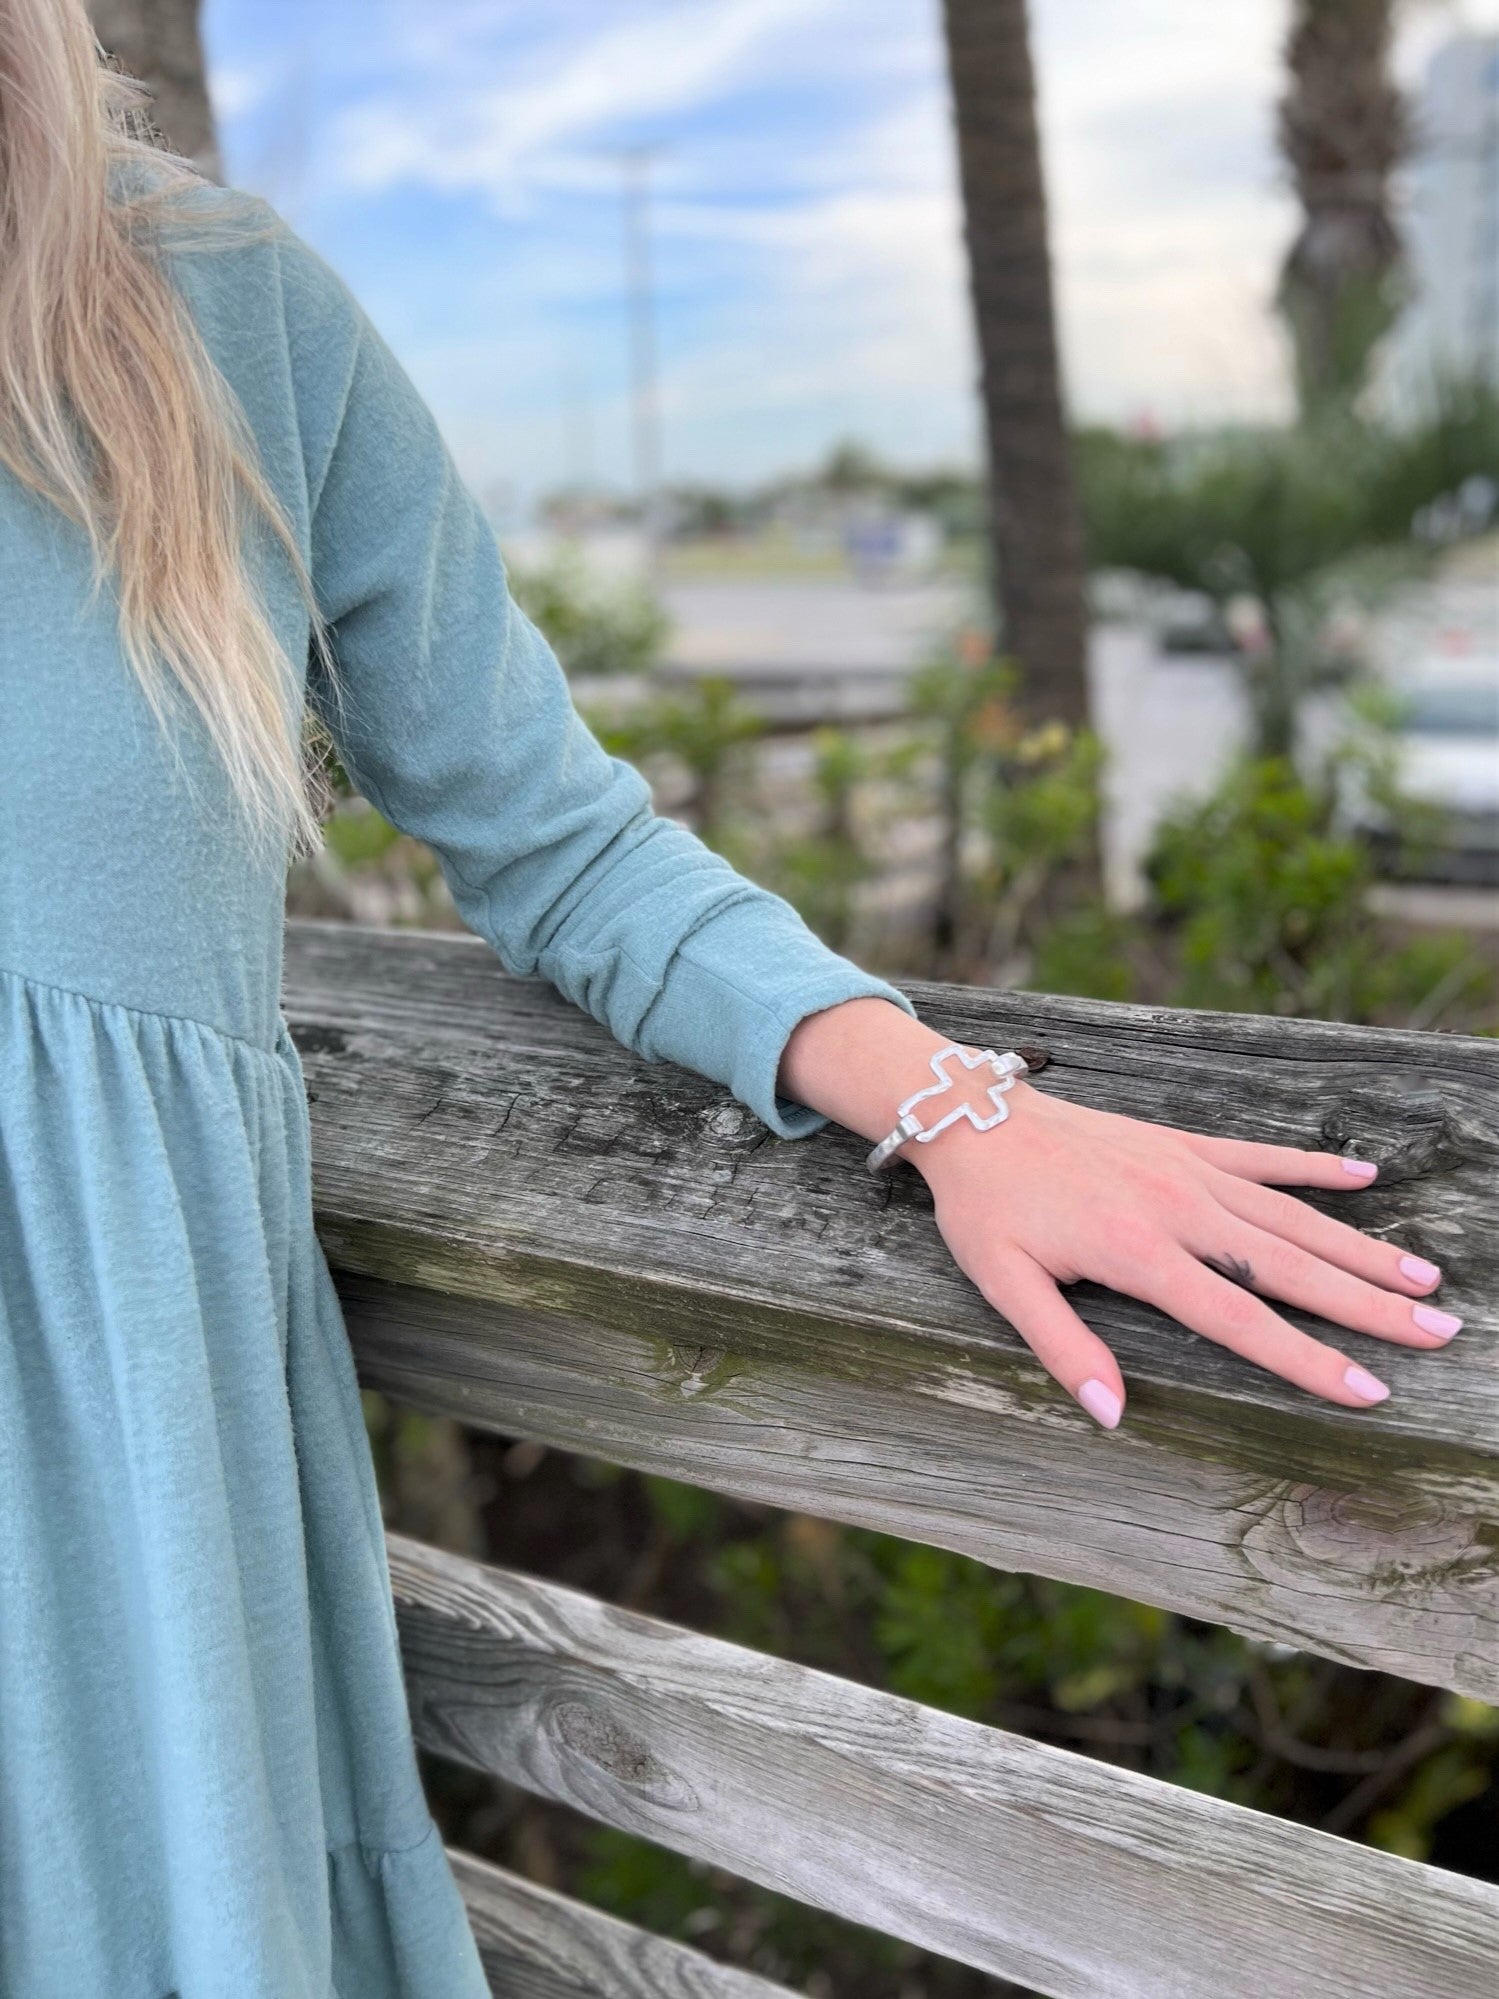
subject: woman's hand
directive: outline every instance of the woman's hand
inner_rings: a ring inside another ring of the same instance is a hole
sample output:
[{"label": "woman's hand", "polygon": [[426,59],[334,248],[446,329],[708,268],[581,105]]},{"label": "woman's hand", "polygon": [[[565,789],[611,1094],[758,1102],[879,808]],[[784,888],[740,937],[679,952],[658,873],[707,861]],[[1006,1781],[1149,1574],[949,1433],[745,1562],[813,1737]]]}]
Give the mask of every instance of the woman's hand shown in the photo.
[{"label": "woman's hand", "polygon": [[1317,1395],[1357,1409],[1382,1401],[1390,1391],[1373,1373],[1285,1320],[1267,1300],[1291,1304],[1378,1339],[1419,1348],[1441,1347],[1462,1322],[1419,1301],[1441,1281],[1439,1269],[1277,1190],[1279,1184],[1348,1189],[1370,1184],[1375,1168],[1332,1154],[1211,1137],[1073,1105],[1018,1080],[1006,1095],[1009,1120],[986,1133],[959,1122],[927,1146],[908,1145],[933,1191],[938,1227],[959,1266],[1023,1337],[1049,1372],[1106,1428],[1118,1425],[1126,1391],[1115,1356],[1068,1304],[1058,1286],[1087,1278],[1150,1303],[1188,1327]]},{"label": "woman's hand", "polygon": [[[1111,1349],[1081,1321],[1058,1287],[1087,1278],[1152,1304],[1182,1324],[1317,1395],[1352,1408],[1372,1407],[1390,1392],[1373,1373],[1285,1320],[1272,1299],[1394,1344],[1429,1349],[1446,1345],[1462,1321],[1421,1302],[1441,1281],[1436,1267],[1277,1190],[1282,1184],[1354,1190],[1372,1182],[1376,1167],[1335,1154],[1218,1138],[1073,1105],[1019,1079],[1004,1096],[1008,1120],[985,1132],[960,1120],[929,1143],[902,1147],[932,1187],[939,1229],[960,1268],[1023,1337],[1046,1369],[1107,1429],[1118,1426],[1125,1387]],[[808,1017],[796,1028],[783,1057],[780,1088],[874,1140],[894,1126],[896,1104],[932,1078],[928,1058],[943,1039],[881,999],[859,999]],[[921,1107],[928,1122],[942,1114],[940,1099]]]}]

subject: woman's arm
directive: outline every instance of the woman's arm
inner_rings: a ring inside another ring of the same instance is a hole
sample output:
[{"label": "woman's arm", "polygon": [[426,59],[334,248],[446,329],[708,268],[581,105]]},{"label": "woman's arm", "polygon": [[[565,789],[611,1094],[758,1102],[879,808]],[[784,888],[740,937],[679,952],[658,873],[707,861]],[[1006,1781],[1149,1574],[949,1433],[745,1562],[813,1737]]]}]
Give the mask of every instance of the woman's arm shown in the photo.
[{"label": "woman's arm", "polygon": [[[1187,1326],[1317,1395],[1352,1408],[1371,1407],[1389,1394],[1383,1383],[1337,1350],[1297,1329],[1264,1302],[1265,1295],[1398,1345],[1429,1349],[1446,1345],[1462,1321],[1418,1301],[1440,1283],[1439,1269],[1276,1190],[1276,1184],[1354,1190],[1373,1181],[1375,1166],[1333,1154],[1211,1137],[1070,1104],[1018,1079],[1004,1098],[1010,1117],[985,1132],[959,1121],[927,1145],[909,1141],[900,1151],[922,1172],[933,1193],[938,1227],[961,1270],[1014,1326],[1050,1373],[1107,1429],[1118,1425],[1126,1391],[1115,1356],[1075,1313],[1058,1287],[1087,1278],[1148,1302]],[[945,1038],[877,997],[854,999],[802,1020],[786,1044],[780,1089],[874,1142],[894,1127],[898,1103],[931,1079],[929,1057]]]},{"label": "woman's arm", "polygon": [[514,973],[543,976],[639,1055],[676,1062],[726,1084],[781,1137],[803,1137],[825,1122],[820,1113],[775,1094],[776,1072],[787,1037],[805,1015],[857,996],[879,996],[893,1013],[911,1007],[899,990],[823,946],[789,903],[746,879],[684,827],[653,811],[649,785],[625,760],[608,755],[577,713],[557,657],[511,596],[495,535],[452,460],[433,414],[357,301],[327,263],[283,224],[275,242],[306,480],[311,578],[331,637],[337,672],[309,678],[309,697],[327,724],[353,782],[392,823],[433,848],[461,916]]},{"label": "woman's arm", "polygon": [[[927,1058],[940,1041],[897,989],[822,946],[788,903],[747,881],[685,829],[654,813],[644,779],[604,751],[575,712],[557,659],[511,599],[494,536],[450,458],[431,412],[345,285],[311,248],[283,226],[277,253],[306,475],[313,582],[332,633],[339,686],[310,686],[353,779],[391,822],[432,845],[462,915],[513,971],[542,974],[640,1055],[678,1062],[726,1084],[780,1136],[804,1137],[831,1116],[873,1140],[894,1125],[896,1103],[930,1079]],[[1216,1140],[1075,1107],[1020,1081],[1006,1099],[1012,1117],[986,1134],[959,1124],[914,1154],[934,1193],[938,1224],[959,1265],[1097,1420],[1112,1428],[1123,1406],[1123,1380],[1108,1348],[1084,1327],[1056,1287],[1086,1276],[1139,1297],[1315,1392],[1357,1408],[1383,1398],[1382,1387],[1331,1349],[1293,1329],[1253,1294],[1259,1290],[1376,1335],[1420,1347],[1441,1344],[1443,1314],[1418,1323],[1410,1301],[1434,1287],[1438,1274],[1261,1183],[1352,1184],[1339,1157]]]}]

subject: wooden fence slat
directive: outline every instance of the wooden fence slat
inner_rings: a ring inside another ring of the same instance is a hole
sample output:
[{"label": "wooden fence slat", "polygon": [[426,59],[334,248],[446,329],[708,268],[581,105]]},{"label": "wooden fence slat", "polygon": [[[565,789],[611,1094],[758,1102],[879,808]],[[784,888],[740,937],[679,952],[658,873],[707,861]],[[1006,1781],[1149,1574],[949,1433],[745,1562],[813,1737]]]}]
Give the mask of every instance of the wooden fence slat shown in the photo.
[{"label": "wooden fence slat", "polygon": [[285,1007],[310,1083],[317,1217],[366,1383],[471,1421],[972,1553],[992,1563],[1094,1584],[1271,1639],[1499,1701],[1499,1227],[1499,1047],[1490,1041],[912,985],[924,1017],[970,1041],[1040,1040],[1054,1057],[1042,1085],[1099,1107],[1277,1142],[1349,1148],[1382,1161],[1374,1190],[1314,1201],[1445,1265],[1444,1299],[1469,1322],[1445,1353],[1417,1354],[1319,1327],[1392,1383],[1391,1400],[1368,1413],[1334,1409],[1101,1287],[1075,1287],[1075,1304],[1117,1349],[1132,1391],[1125,1428],[1109,1437],[1072,1406],[951,1263],[914,1176],[873,1182],[850,1135],[780,1144],[720,1089],[670,1065],[644,1065],[539,981],[513,981],[475,938],[299,922],[288,926]]},{"label": "wooden fence slat", "polygon": [[716,1345],[650,1342],[603,1322],[511,1310],[362,1278],[339,1280],[363,1383],[412,1406],[762,1502],[942,1546],[1001,1567],[1083,1583],[1350,1662],[1499,1701],[1499,1603],[1484,1519],[1379,1493],[1334,1494],[1296,1479],[1246,1481],[1126,1443],[1104,1460],[1101,1446],[997,1422],[977,1383],[962,1388],[894,1372],[887,1382],[846,1380],[769,1355],[737,1356]]},{"label": "wooden fence slat", "polygon": [[447,1849],[495,1999],[795,1999],[789,1989],[719,1963],[686,1946],[667,1941],[484,1861],[460,1849]]},{"label": "wooden fence slat", "polygon": [[1499,1945],[1499,1888],[1416,1864],[665,1623],[516,1572],[494,1569],[392,1535],[389,1552],[414,1729],[424,1747],[843,1916],[1062,1999],[1222,1999],[1227,1990],[1267,1999],[1491,1999]]}]

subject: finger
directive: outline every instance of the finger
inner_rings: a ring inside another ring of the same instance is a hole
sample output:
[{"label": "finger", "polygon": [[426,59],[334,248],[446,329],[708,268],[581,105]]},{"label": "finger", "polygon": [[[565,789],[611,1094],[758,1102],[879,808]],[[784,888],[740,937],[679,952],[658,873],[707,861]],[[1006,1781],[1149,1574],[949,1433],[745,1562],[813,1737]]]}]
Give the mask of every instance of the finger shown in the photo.
[{"label": "finger", "polygon": [[1319,1212],[1300,1199],[1228,1174],[1214,1175],[1208,1184],[1215,1199],[1233,1214],[1363,1278],[1411,1296],[1427,1293],[1441,1282],[1442,1272],[1436,1265]]},{"label": "finger", "polygon": [[1224,1138],[1193,1132],[1177,1132],[1191,1150],[1207,1162],[1247,1180],[1264,1183],[1306,1185],[1334,1189],[1366,1187],[1378,1174],[1375,1162],[1349,1158],[1341,1154]]},{"label": "finger", "polygon": [[1364,1408],[1386,1399],[1388,1387],[1333,1348],[1296,1329],[1251,1292],[1214,1272],[1186,1251],[1167,1250],[1135,1277],[1134,1292],[1194,1331],[1316,1395],[1348,1407]]},{"label": "finger", "polygon": [[1400,1296],[1332,1264],[1281,1237],[1249,1225],[1235,1225],[1229,1223],[1217,1251],[1193,1240],[1187,1244],[1209,1268],[1240,1286],[1309,1311],[1338,1324],[1398,1344],[1429,1349],[1444,1346],[1458,1330],[1462,1321]]},{"label": "finger", "polygon": [[1104,1429],[1118,1426],[1125,1402],[1124,1382],[1111,1350],[1084,1323],[1062,1296],[1054,1278],[1023,1251],[1008,1250],[991,1274],[975,1280],[986,1298],[1014,1327],[1044,1367]]}]

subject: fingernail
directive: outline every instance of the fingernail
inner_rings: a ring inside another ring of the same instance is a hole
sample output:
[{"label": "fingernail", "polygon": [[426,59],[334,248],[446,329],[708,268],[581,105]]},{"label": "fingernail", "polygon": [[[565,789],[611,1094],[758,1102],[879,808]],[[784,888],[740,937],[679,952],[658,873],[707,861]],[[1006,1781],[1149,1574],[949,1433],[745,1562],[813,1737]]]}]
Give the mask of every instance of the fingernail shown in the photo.
[{"label": "fingernail", "polygon": [[1452,1337],[1461,1327],[1464,1321],[1459,1317],[1428,1306],[1415,1306],[1413,1310],[1413,1318],[1416,1325],[1425,1332],[1446,1339]]},{"label": "fingernail", "polygon": [[1410,1280],[1425,1284],[1435,1283],[1440,1277],[1441,1273],[1438,1266],[1418,1257],[1407,1255],[1400,1259],[1400,1269]]},{"label": "fingernail", "polygon": [[1101,1381],[1090,1378],[1077,1391],[1077,1400],[1102,1427],[1112,1430],[1118,1426],[1122,1412],[1122,1403],[1119,1397]]},{"label": "fingernail", "polygon": [[1344,1171],[1353,1177],[1365,1180],[1372,1179],[1378,1170],[1377,1163],[1344,1156],[1342,1163]]},{"label": "fingernail", "polygon": [[1345,1371],[1344,1382],[1348,1389],[1367,1403],[1377,1403],[1387,1398],[1390,1392],[1389,1387],[1360,1366],[1352,1365]]}]

